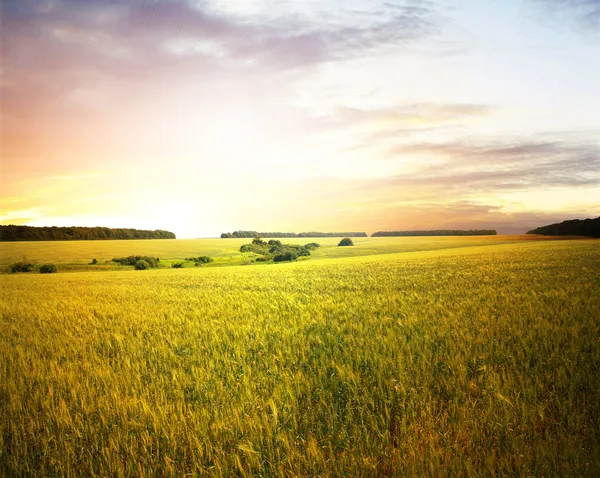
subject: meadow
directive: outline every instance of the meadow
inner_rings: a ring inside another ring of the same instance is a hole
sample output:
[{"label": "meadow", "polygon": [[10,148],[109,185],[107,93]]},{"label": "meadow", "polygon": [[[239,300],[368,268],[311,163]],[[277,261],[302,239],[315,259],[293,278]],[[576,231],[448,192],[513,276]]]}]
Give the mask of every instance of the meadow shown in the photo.
[{"label": "meadow", "polygon": [[[600,245],[597,240],[541,240],[511,236],[480,238],[368,238],[356,240],[353,248],[336,248],[336,239],[318,239],[322,246],[309,261],[282,264],[175,269],[86,271],[82,273],[0,275],[0,476],[596,476],[600,475]],[[67,264],[130,254],[149,254],[171,259],[202,254],[231,259],[245,239],[174,241],[124,241],[2,244],[2,264],[21,259]]]},{"label": "meadow", "polygon": [[[49,263],[56,263],[61,271],[72,271],[123,270],[119,265],[110,262],[113,258],[134,255],[160,257],[163,265],[169,267],[173,262],[177,262],[189,257],[205,255],[215,259],[208,267],[239,265],[248,265],[252,263],[250,257],[239,252],[241,246],[250,242],[249,238],[235,239],[218,239],[148,240],[54,241],[50,242],[0,242],[0,272],[7,272],[9,265],[25,259],[36,264]],[[496,244],[516,244],[525,241],[546,241],[556,239],[552,237],[523,235],[519,236],[431,237],[408,237],[354,238],[354,248],[336,247],[341,238],[284,238],[281,242],[297,244],[319,243],[322,247],[312,253],[313,259],[336,258],[393,253],[448,249],[449,248],[482,246]],[[100,263],[91,267],[90,262],[95,258]]]}]

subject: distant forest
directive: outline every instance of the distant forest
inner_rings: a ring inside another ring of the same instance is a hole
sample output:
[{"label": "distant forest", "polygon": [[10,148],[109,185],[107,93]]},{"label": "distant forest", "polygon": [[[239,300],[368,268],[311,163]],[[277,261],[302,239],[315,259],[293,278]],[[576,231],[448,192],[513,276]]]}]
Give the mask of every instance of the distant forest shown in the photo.
[{"label": "distant forest", "polygon": [[407,236],[470,236],[493,235],[497,235],[497,230],[420,230],[414,230],[412,231],[381,231],[373,233],[371,237],[384,237]]},{"label": "distant forest", "polygon": [[39,227],[12,225],[0,225],[0,241],[54,241],[77,240],[122,240],[145,239],[175,239],[176,235],[170,231],[156,230],[152,231],[148,230],[126,229],[115,229],[103,227]]},{"label": "distant forest", "polygon": [[600,238],[600,217],[594,219],[574,220],[569,220],[559,223],[544,226],[528,231],[527,234],[550,235],[567,235],[584,236]]},{"label": "distant forest", "polygon": [[304,232],[300,233],[286,232],[268,232],[246,231],[235,231],[232,233],[222,233],[220,238],[253,238],[257,237],[264,238],[307,238],[330,237],[368,237],[367,233],[363,232]]}]

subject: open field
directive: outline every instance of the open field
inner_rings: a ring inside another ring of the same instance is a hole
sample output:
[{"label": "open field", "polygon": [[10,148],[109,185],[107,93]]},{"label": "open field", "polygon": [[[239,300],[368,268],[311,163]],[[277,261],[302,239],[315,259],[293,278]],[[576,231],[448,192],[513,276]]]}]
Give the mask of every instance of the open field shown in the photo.
[{"label": "open field", "polygon": [[[323,246],[310,261],[263,266],[111,271],[46,275],[10,274],[0,276],[0,474],[50,476],[460,476],[596,476],[600,475],[600,245],[597,240],[546,241],[494,236],[482,238],[370,238],[356,240],[355,248],[335,248],[335,239],[317,239]],[[203,254],[225,257],[248,240],[138,241],[2,244],[4,263],[21,259],[22,253],[39,262],[102,259],[137,253],[172,258]]]},{"label": "open field", "polygon": [[[240,246],[249,243],[252,239],[190,239],[186,240],[131,240],[71,241],[35,242],[0,242],[0,270],[5,272],[8,266],[12,263],[25,259],[38,264],[50,262],[59,265],[59,271],[109,270],[118,270],[123,268],[113,263],[107,264],[112,258],[135,255],[160,257],[164,266],[189,257],[207,255],[216,260],[207,267],[237,265],[247,265],[251,263],[250,257],[239,252]],[[494,244],[514,244],[525,241],[550,241],[558,238],[543,236],[515,236],[434,237],[406,237],[354,238],[354,247],[341,248],[336,246],[341,238],[284,238],[281,242],[297,244],[318,243],[323,247],[312,253],[312,259],[359,256],[388,253],[422,251],[461,247],[470,247]],[[94,266],[88,265],[94,257],[101,263]]]}]

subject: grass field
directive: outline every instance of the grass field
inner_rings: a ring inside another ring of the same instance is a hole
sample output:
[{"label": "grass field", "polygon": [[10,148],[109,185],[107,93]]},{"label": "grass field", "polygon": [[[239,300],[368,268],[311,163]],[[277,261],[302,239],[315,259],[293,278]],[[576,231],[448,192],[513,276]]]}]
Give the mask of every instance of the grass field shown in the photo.
[{"label": "grass field", "polygon": [[[25,259],[36,264],[49,263],[56,263],[62,271],[123,270],[122,266],[107,262],[114,258],[132,255],[149,256],[158,256],[165,266],[189,257],[204,255],[214,258],[215,262],[205,267],[237,265],[250,265],[251,261],[248,255],[243,255],[239,251],[241,245],[249,243],[252,239],[191,239],[187,240],[167,240],[67,241],[45,242],[8,242],[0,243],[0,271],[6,272],[10,264]],[[412,237],[354,238],[355,247],[336,247],[341,238],[284,238],[283,243],[304,244],[317,241],[322,247],[313,253],[313,259],[359,256],[388,253],[421,251],[463,247],[471,247],[495,244],[514,244],[526,241],[546,241],[556,239],[551,237],[525,235],[521,236],[437,237]],[[88,265],[95,258],[99,261],[99,265]]]},{"label": "grass field", "polygon": [[[308,261],[274,265],[39,274],[0,275],[0,475],[25,476],[599,476],[600,468],[600,242],[596,240],[548,241],[501,236],[490,238],[359,238],[354,248],[337,248],[335,239],[318,239],[324,246]],[[170,259],[201,254],[232,258],[244,240],[203,240],[1,244],[3,265],[27,255],[30,261],[68,263],[132,254],[150,254]]]}]

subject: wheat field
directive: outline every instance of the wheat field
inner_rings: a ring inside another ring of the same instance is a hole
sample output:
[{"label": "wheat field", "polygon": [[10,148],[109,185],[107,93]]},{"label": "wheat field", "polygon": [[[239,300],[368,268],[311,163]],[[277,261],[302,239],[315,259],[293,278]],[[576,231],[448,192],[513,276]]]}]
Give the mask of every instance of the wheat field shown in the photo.
[{"label": "wheat field", "polygon": [[[59,271],[66,272],[109,270],[124,270],[110,261],[114,258],[133,255],[160,257],[162,264],[168,267],[174,262],[193,256],[207,255],[215,259],[211,266],[250,265],[251,261],[248,256],[240,253],[239,247],[252,241],[247,239],[194,239],[172,240],[109,240],[33,242],[5,242],[0,244],[0,273],[5,271],[11,263],[24,260],[39,264],[51,262],[59,265]],[[437,237],[382,237],[354,238],[355,247],[336,247],[341,238],[283,238],[284,243],[306,244],[315,241],[322,246],[313,253],[313,259],[342,258],[403,252],[410,252],[449,249],[504,244],[519,244],[525,242],[549,241],[558,239],[548,236],[515,235],[511,236]],[[98,265],[91,266],[90,262],[95,258],[99,261]]]},{"label": "wheat field", "polygon": [[[591,240],[534,241],[500,238],[473,245],[475,239],[455,238],[429,250],[413,238],[365,239],[348,253],[326,245],[309,261],[275,265],[40,274],[5,274],[0,277],[0,475],[11,476],[596,476],[600,475],[600,242]],[[31,243],[57,262],[92,258],[109,259],[117,245],[145,254],[154,241],[130,241],[138,244]],[[13,243],[2,252],[7,261],[23,253]],[[234,254],[239,244],[224,240],[214,247],[230,248],[223,255]],[[26,255],[38,260],[30,245]],[[178,242],[161,241],[165,248]]]}]

